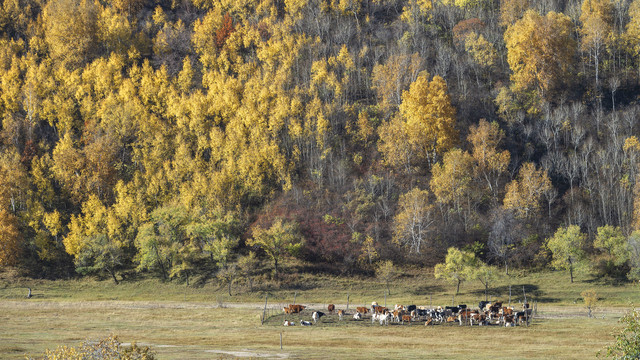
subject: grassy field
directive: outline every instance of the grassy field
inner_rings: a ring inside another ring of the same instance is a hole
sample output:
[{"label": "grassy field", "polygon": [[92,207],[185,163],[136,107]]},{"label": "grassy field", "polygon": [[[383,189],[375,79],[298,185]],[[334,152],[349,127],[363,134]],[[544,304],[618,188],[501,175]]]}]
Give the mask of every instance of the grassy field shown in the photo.
[{"label": "grassy field", "polygon": [[[445,325],[426,327],[421,324],[380,326],[369,321],[339,321],[330,316],[317,326],[285,328],[281,326],[284,316],[274,309],[264,326],[259,322],[265,294],[269,295],[269,308],[277,308],[281,304],[292,302],[296,293],[296,302],[322,308],[332,302],[344,308],[349,294],[350,307],[384,301],[384,286],[366,279],[319,276],[300,276],[298,280],[278,290],[274,283],[263,285],[253,292],[241,286],[234,287],[233,297],[226,294],[226,288],[210,283],[196,287],[145,279],[115,285],[109,281],[85,280],[49,281],[0,276],[0,359],[23,359],[25,354],[35,356],[60,344],[75,345],[86,339],[95,339],[117,334],[123,343],[132,341],[151,346],[162,359],[198,359],[243,357],[296,358],[437,358],[441,359],[594,358],[597,351],[613,341],[612,333],[618,329],[617,319],[640,299],[638,286],[633,284],[615,285],[580,276],[573,285],[561,271],[515,275],[495,285],[492,296],[507,301],[509,282],[512,286],[512,303],[517,304],[524,286],[528,298],[537,301],[539,317],[528,328],[476,327]],[[429,274],[407,272],[392,287],[386,303],[447,305],[451,303],[451,285],[435,281]],[[595,289],[600,296],[595,320],[587,318],[579,292],[589,288]],[[475,304],[485,296],[478,284],[463,284],[455,303]],[[35,297],[25,300],[26,287],[32,287]],[[283,336],[283,349],[279,350],[281,332]],[[309,321],[310,312],[301,317]]]}]

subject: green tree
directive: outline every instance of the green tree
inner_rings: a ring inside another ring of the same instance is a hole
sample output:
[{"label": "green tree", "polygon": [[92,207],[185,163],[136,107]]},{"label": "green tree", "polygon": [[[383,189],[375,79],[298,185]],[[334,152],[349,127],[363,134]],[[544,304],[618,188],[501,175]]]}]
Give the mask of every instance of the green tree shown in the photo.
[{"label": "green tree", "polygon": [[387,292],[390,296],[390,284],[396,276],[396,270],[394,264],[390,259],[385,261],[381,261],[377,264],[376,269],[376,277],[386,285]]},{"label": "green tree", "polygon": [[552,253],[553,259],[552,264],[555,268],[569,270],[570,274],[571,283],[573,283],[574,275],[574,269],[580,265],[585,256],[583,248],[585,244],[586,235],[580,231],[580,227],[576,225],[571,225],[565,228],[562,227],[557,230],[553,237],[547,239],[547,247]]},{"label": "green tree", "polygon": [[82,274],[90,274],[102,272],[108,273],[116,284],[119,284],[116,274],[126,266],[126,257],[125,249],[117,243],[113,241],[104,233],[100,233],[86,239],[84,245],[76,258],[76,270]]},{"label": "green tree", "polygon": [[473,277],[473,273],[476,262],[475,254],[471,252],[465,251],[451,246],[448,250],[444,263],[437,264],[434,269],[434,274],[436,279],[443,279],[456,285],[456,295],[458,294],[461,283]]},{"label": "green tree", "polygon": [[627,246],[627,240],[619,227],[614,227],[610,225],[607,225],[597,228],[597,234],[594,243],[594,247],[598,248],[606,252],[613,264],[617,266],[623,265],[625,263],[629,260],[629,250]]},{"label": "green tree", "polygon": [[488,292],[490,285],[494,282],[499,279],[501,272],[496,266],[489,265],[477,259],[477,263],[472,269],[470,278],[480,281],[485,288],[485,301],[488,300]]},{"label": "green tree", "polygon": [[243,256],[238,259],[238,267],[241,273],[247,280],[249,284],[250,291],[253,291],[253,280],[259,265],[260,265],[259,259],[256,256],[255,252],[250,251],[247,255]]},{"label": "green tree", "polygon": [[[163,279],[167,279],[172,272],[173,267],[182,267],[182,260],[186,259],[178,254],[182,247],[190,245],[185,243],[188,241],[185,232],[185,227],[189,220],[186,210],[180,206],[165,206],[154,210],[151,214],[151,221],[142,225],[135,240],[135,244],[138,251],[136,259],[138,263],[138,270],[155,270],[159,272]],[[173,276],[179,273],[173,272]]]},{"label": "green tree", "polygon": [[279,264],[283,261],[285,257],[290,255],[294,256],[297,255],[304,245],[304,239],[300,233],[297,223],[293,222],[283,222],[282,219],[277,219],[269,229],[258,227],[253,229],[253,237],[247,240],[247,245],[251,246],[255,246],[263,250],[273,262],[275,274],[275,277],[278,278],[279,272]]},{"label": "green tree", "polygon": [[612,345],[606,347],[606,357],[620,360],[627,359],[636,359],[640,358],[640,311],[634,309],[633,311],[620,319],[620,322],[625,325],[621,332],[616,336],[615,341]]}]

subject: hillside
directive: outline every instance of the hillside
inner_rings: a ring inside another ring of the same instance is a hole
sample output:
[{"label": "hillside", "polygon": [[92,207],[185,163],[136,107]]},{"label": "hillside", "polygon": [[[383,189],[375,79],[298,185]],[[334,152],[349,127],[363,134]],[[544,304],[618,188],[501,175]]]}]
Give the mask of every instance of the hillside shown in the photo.
[{"label": "hillside", "polygon": [[483,263],[508,269],[591,267],[598,277],[621,280],[640,277],[640,204],[637,180],[639,159],[640,1],[446,0],[183,0],[152,2],[141,0],[4,0],[0,15],[0,264],[37,278],[56,278],[95,274],[120,282],[139,273],[183,281],[212,277],[231,284],[236,277],[280,278],[279,270],[293,257],[301,261],[300,272],[371,274],[387,261],[429,268],[444,261],[449,248],[463,249]]}]

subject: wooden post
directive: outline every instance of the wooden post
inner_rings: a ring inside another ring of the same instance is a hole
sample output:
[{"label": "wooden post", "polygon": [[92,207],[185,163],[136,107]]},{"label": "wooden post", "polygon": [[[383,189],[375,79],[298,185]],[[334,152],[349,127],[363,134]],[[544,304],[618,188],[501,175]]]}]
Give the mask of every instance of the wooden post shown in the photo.
[{"label": "wooden post", "polygon": [[511,306],[511,285],[509,285],[509,305],[507,306]]},{"label": "wooden post", "polygon": [[295,291],[294,296],[293,305],[297,304],[296,303],[297,291]]},{"label": "wooden post", "polygon": [[349,305],[350,295],[348,292],[347,296],[347,300],[346,311],[350,310],[349,309]]},{"label": "wooden post", "polygon": [[528,311],[526,295],[525,287],[523,284],[523,295],[524,299],[523,306],[525,314],[525,317],[526,325],[528,328],[529,322]]},{"label": "wooden post", "polygon": [[282,340],[283,334],[281,330],[280,337],[280,348],[282,351],[283,347],[283,342]]},{"label": "wooden post", "polygon": [[263,311],[263,315],[261,321],[261,325],[263,325],[266,319],[267,302],[268,296],[269,295],[265,295],[265,303]]},{"label": "wooden post", "polygon": [[384,307],[387,307],[387,292],[385,289],[384,296]]},{"label": "wooden post", "polygon": [[452,295],[452,306],[451,304],[452,307],[456,305],[453,304],[455,303],[454,298],[455,300],[455,295]]},{"label": "wooden post", "polygon": [[432,308],[432,294],[430,294],[430,304],[429,308]]}]

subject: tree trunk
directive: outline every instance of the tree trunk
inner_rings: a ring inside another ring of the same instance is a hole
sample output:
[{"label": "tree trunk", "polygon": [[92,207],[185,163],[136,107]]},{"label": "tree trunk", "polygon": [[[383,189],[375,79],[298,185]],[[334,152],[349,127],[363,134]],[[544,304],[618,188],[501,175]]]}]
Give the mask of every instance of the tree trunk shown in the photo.
[{"label": "tree trunk", "polygon": [[112,277],[112,278],[116,285],[119,285],[119,282],[116,277],[115,271],[111,269],[107,269],[107,270]]},{"label": "tree trunk", "polygon": [[275,274],[275,278],[278,279],[278,259],[276,258],[274,258],[274,262]]},{"label": "tree trunk", "polygon": [[573,268],[571,264],[570,265],[570,275],[571,283],[575,282],[573,280]]},{"label": "tree trunk", "polygon": [[231,292],[231,288],[233,280],[232,278],[229,278],[228,283],[228,292],[229,296],[232,296]]}]

